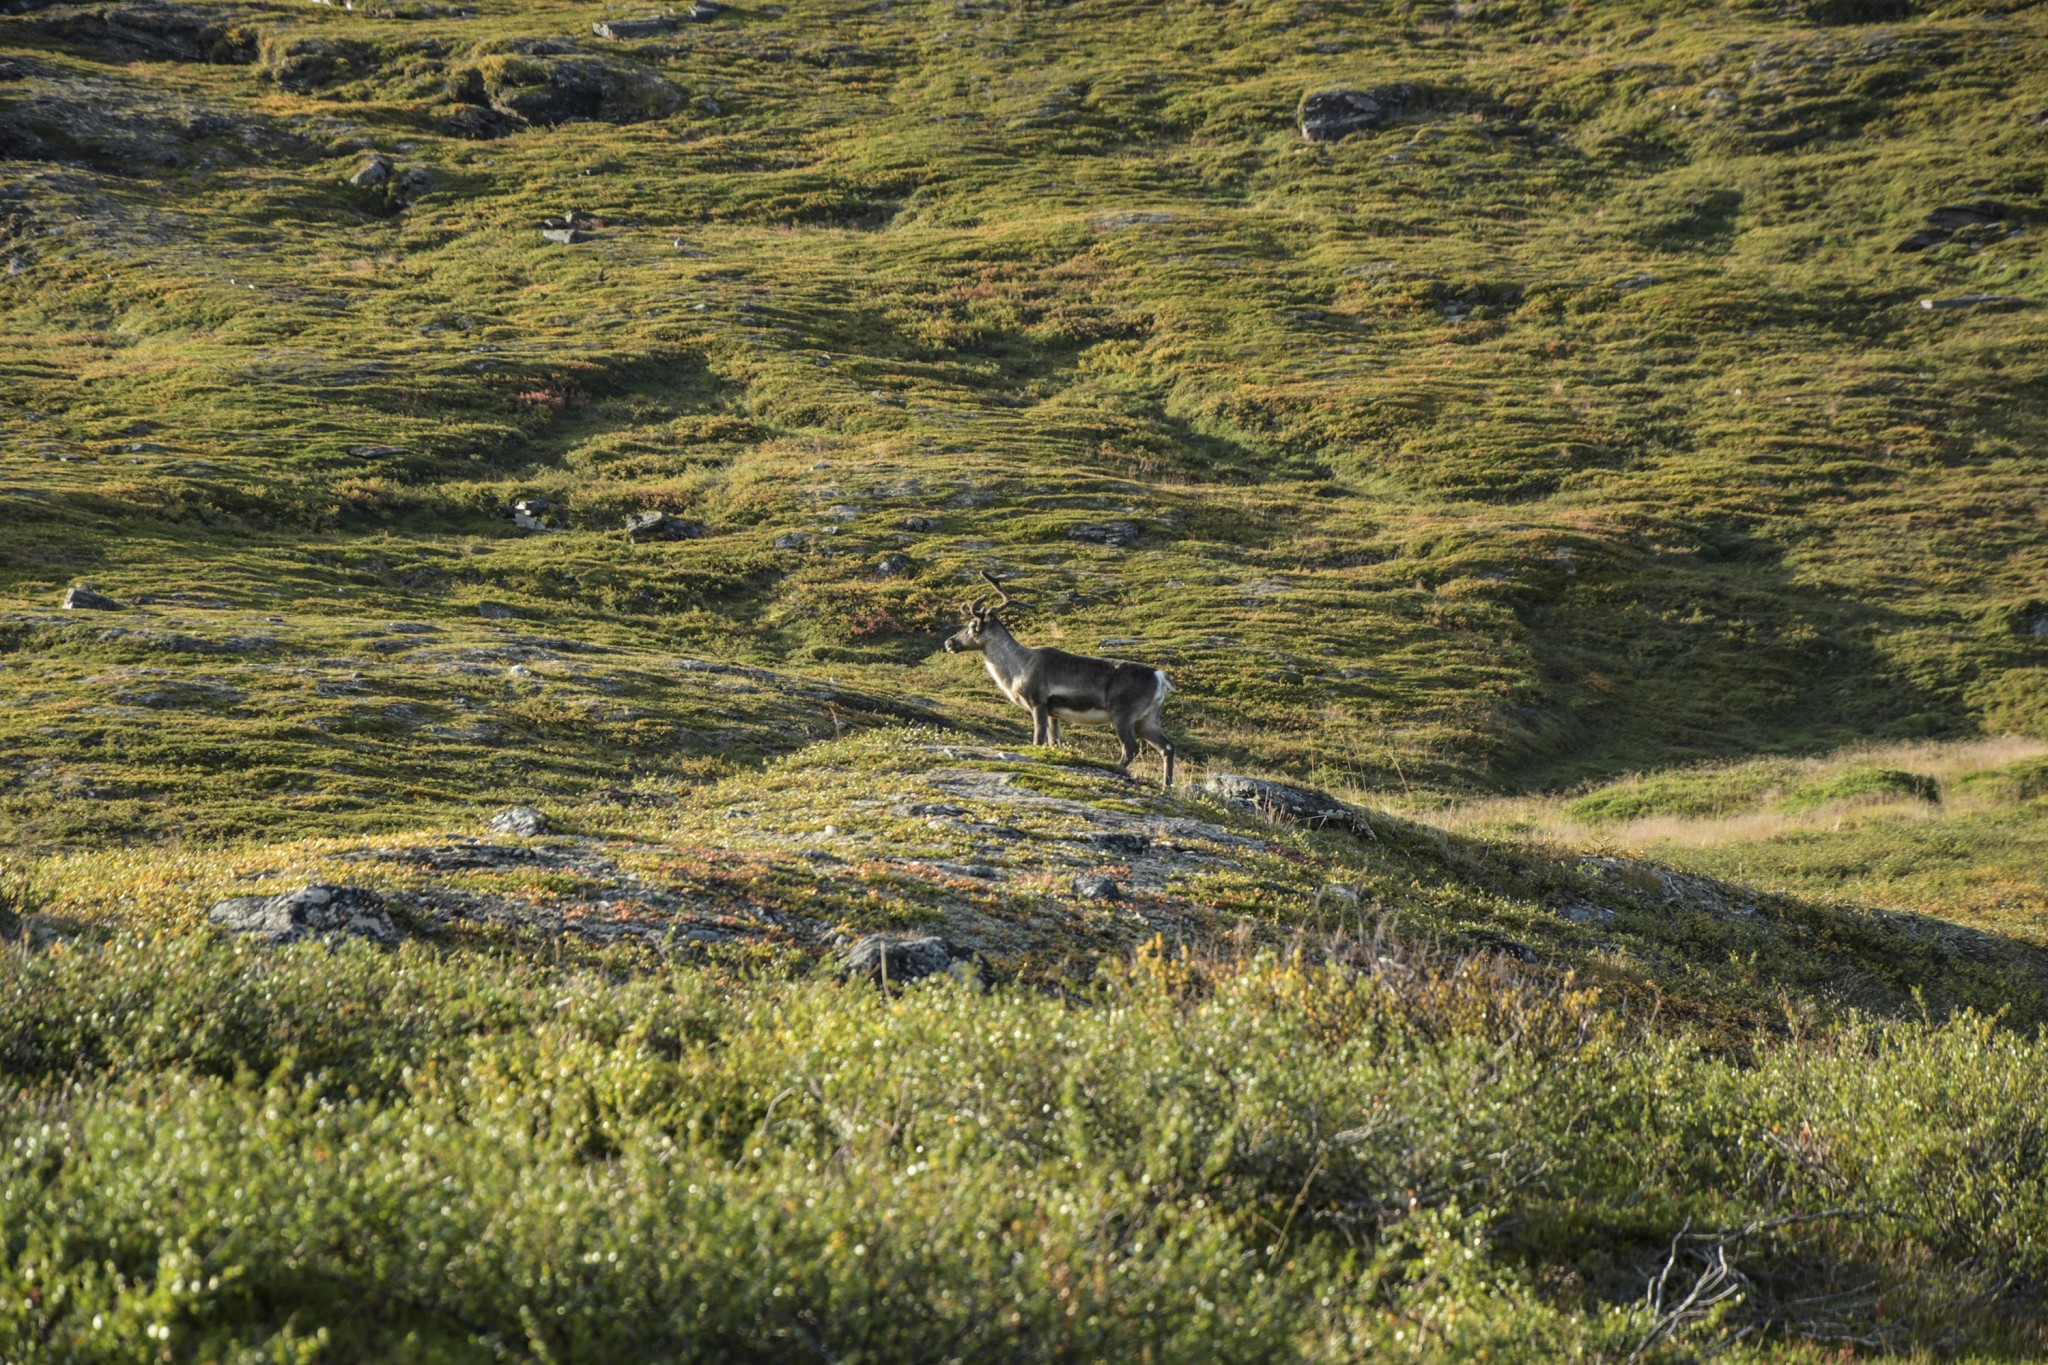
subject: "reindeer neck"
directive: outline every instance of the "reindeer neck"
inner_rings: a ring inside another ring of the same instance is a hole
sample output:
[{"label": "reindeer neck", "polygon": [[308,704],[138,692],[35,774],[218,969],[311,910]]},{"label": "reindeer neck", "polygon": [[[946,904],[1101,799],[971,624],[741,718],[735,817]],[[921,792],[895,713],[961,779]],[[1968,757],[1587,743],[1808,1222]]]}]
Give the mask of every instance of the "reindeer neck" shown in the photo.
[{"label": "reindeer neck", "polygon": [[1025,673],[1030,650],[1015,639],[1000,621],[990,621],[983,628],[983,653],[987,669],[1006,690]]}]

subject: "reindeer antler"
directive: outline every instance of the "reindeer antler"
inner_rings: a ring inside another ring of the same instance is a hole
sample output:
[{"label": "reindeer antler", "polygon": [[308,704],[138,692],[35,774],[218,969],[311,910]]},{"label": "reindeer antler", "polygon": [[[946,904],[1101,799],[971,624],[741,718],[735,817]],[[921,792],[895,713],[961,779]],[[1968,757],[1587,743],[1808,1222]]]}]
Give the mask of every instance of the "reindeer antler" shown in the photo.
[{"label": "reindeer antler", "polygon": [[980,570],[980,575],[1001,598],[991,610],[1000,610],[1009,604],[1010,598],[998,579],[985,570]]}]

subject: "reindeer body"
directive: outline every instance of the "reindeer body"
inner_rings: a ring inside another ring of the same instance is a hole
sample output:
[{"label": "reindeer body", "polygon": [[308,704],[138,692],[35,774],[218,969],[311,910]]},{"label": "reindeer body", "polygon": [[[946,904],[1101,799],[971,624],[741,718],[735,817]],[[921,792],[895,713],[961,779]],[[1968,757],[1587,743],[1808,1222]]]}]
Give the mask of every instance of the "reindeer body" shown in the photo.
[{"label": "reindeer body", "polygon": [[996,614],[1008,600],[989,608],[971,603],[966,627],[945,642],[947,652],[980,652],[989,675],[1003,694],[1032,714],[1034,744],[1057,745],[1062,720],[1107,722],[1113,726],[1121,746],[1119,765],[1125,769],[1138,756],[1140,740],[1162,753],[1166,787],[1171,788],[1175,750],[1161,723],[1161,710],[1173,686],[1162,671],[1129,661],[1078,655],[1054,648],[1026,646],[1014,638]]}]

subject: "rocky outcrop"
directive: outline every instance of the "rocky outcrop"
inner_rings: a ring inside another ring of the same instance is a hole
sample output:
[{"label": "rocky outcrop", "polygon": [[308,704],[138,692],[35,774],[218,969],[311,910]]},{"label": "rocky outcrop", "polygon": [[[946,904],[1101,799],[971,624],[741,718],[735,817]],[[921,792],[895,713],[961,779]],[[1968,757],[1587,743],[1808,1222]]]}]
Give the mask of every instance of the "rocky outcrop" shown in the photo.
[{"label": "rocky outcrop", "polygon": [[280,895],[227,898],[216,903],[208,913],[211,923],[272,942],[288,942],[307,937],[343,935],[367,938],[378,943],[394,943],[399,935],[380,896],[365,889],[329,884],[313,884]]},{"label": "rocky outcrop", "polygon": [[35,28],[56,38],[106,52],[147,59],[192,62],[246,63],[256,59],[256,45],[250,31],[223,24],[216,13],[195,7],[150,0],[131,0],[127,3],[92,5],[63,5],[40,10],[31,22]]},{"label": "rocky outcrop", "polygon": [[1297,122],[1302,138],[1311,142],[1334,141],[1399,119],[1417,103],[1418,93],[1413,85],[1398,83],[1359,89],[1330,89],[1305,95],[1298,109]]},{"label": "rocky outcrop", "polygon": [[449,75],[448,96],[458,104],[487,107],[509,123],[490,126],[545,126],[584,120],[630,123],[667,117],[683,108],[684,92],[654,73],[628,61],[616,61],[585,54],[569,44],[551,40],[524,40],[507,50],[486,54]]}]

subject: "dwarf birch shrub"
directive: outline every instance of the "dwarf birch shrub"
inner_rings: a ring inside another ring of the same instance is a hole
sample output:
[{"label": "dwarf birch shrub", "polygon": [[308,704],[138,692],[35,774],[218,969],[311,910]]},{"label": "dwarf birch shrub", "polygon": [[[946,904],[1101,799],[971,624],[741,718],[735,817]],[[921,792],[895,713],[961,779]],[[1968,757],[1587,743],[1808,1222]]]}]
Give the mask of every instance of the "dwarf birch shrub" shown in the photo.
[{"label": "dwarf birch shrub", "polygon": [[[1910,1345],[1944,1312],[1988,1340],[2009,1339],[2043,1277],[2042,1046],[1988,1023],[1860,1025],[1738,1065],[1685,1040],[1621,1031],[1585,995],[1450,964],[1399,977],[1264,958],[1229,964],[1145,954],[1079,999],[936,982],[886,994],[826,980],[762,982],[698,967],[628,976],[517,961],[305,945],[269,951],[200,939],[128,940],[0,958],[0,1040],[16,1088],[0,1112],[0,1355],[8,1359],[890,1359],[1353,1359],[1364,1353],[1608,1358],[1810,1333],[1784,1305],[1837,1294],[1821,1327]],[[1669,1320],[1642,1292],[1668,1258],[1683,1282],[1702,1247],[1738,1268],[1743,1291],[1713,1313]]]}]

